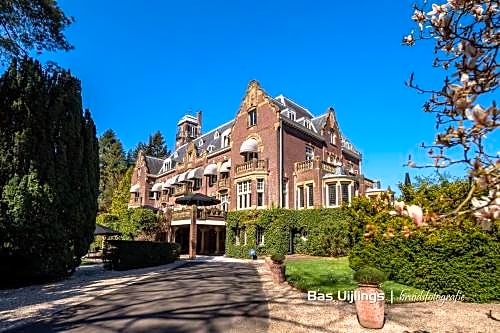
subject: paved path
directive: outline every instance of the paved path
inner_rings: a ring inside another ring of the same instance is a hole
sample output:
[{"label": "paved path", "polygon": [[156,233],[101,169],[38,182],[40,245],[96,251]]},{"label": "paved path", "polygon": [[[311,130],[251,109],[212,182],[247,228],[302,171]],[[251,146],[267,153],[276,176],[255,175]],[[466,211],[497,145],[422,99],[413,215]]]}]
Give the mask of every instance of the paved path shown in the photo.
[{"label": "paved path", "polygon": [[12,332],[165,332],[179,333],[184,332],[266,332],[268,327],[268,307],[256,267],[252,264],[236,262],[201,261],[199,262],[190,262],[183,266],[160,276],[144,280],[55,314],[52,319],[38,322],[17,329]]}]

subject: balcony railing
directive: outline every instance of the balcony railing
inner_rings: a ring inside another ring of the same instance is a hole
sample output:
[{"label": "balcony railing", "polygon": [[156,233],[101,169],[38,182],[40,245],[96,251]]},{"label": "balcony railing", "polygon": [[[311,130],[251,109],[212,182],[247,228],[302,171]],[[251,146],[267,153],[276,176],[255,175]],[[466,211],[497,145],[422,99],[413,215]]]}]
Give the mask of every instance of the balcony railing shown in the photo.
[{"label": "balcony railing", "polygon": [[315,158],[315,159],[298,162],[295,163],[295,171],[299,173],[309,171],[307,170],[320,169],[323,171],[330,173],[335,173],[337,168],[337,166],[326,161]]},{"label": "balcony railing", "polygon": [[226,179],[220,179],[218,182],[218,188],[221,189],[226,189],[230,187],[230,183],[229,178],[224,178]]},{"label": "balcony railing", "polygon": [[238,166],[237,164],[235,169],[236,175],[238,175],[250,172],[259,171],[266,171],[267,169],[267,160],[253,160],[239,165]]},{"label": "balcony railing", "polygon": [[173,195],[176,196],[184,195],[190,192],[190,188],[188,184],[182,184],[182,185],[174,187],[174,191]]},{"label": "balcony railing", "polygon": [[[197,220],[224,220],[225,216],[225,212],[220,209],[216,207],[210,208],[197,208]],[[183,209],[181,210],[172,212],[172,221],[183,220],[191,220],[192,209]]]},{"label": "balcony railing", "polygon": [[308,160],[304,161],[295,163],[295,171],[297,172],[301,172],[313,169],[314,165],[314,161],[312,160]]},{"label": "balcony railing", "polygon": [[337,166],[336,166],[325,161],[321,161],[321,169],[327,172],[331,173],[335,173],[336,171]]}]

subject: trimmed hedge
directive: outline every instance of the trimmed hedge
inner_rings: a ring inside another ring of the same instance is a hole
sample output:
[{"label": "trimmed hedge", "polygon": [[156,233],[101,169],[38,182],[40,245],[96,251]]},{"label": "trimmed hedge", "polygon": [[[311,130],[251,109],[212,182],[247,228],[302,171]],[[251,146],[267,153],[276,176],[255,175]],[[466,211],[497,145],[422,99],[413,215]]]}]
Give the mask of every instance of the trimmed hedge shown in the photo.
[{"label": "trimmed hedge", "polygon": [[155,266],[170,263],[178,259],[180,252],[180,245],[176,243],[141,241],[119,240],[107,240],[105,246],[105,260],[107,268],[115,270],[126,270],[136,268]]},{"label": "trimmed hedge", "polygon": [[[389,237],[378,230],[371,239],[360,241],[353,248],[349,255],[350,265],[355,270],[365,265],[374,266],[389,274],[388,278],[397,282],[442,295],[453,295],[460,291],[466,301],[486,302],[500,299],[500,243],[496,232],[485,232],[469,221],[460,227],[454,226],[442,226],[426,229],[413,229],[410,238],[405,238],[402,233],[397,230],[393,237]],[[398,219],[393,219],[391,225],[397,224]]]},{"label": "trimmed hedge", "polygon": [[[256,249],[257,255],[284,254],[289,253],[290,237],[292,236],[294,253],[322,256],[335,256],[346,255],[354,243],[356,234],[355,230],[356,226],[351,223],[352,219],[341,209],[310,209],[297,211],[288,209],[275,208],[264,210],[242,211],[228,212],[226,219],[226,255],[233,257],[245,258],[249,257],[249,249]],[[264,245],[257,245],[257,232],[258,228],[264,232]],[[240,243],[236,245],[236,235],[239,229]]]}]

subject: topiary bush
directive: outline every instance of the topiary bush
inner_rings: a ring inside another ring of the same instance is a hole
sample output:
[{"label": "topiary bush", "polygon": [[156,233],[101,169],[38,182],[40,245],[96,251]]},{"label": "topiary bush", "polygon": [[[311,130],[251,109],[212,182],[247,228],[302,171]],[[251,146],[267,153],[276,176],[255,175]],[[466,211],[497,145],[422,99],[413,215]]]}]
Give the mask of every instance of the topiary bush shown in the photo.
[{"label": "topiary bush", "polygon": [[364,266],[354,273],[353,278],[359,284],[376,285],[378,286],[386,280],[386,274],[382,271],[376,268],[369,266]]},{"label": "topiary bush", "polygon": [[285,259],[285,255],[280,253],[273,253],[271,256],[271,260],[275,263],[283,263]]},{"label": "topiary bush", "polygon": [[155,266],[169,263],[174,261],[179,258],[180,250],[180,245],[176,243],[141,241],[119,240],[108,240],[105,245],[104,258],[107,268],[115,270],[126,270],[136,268]]}]

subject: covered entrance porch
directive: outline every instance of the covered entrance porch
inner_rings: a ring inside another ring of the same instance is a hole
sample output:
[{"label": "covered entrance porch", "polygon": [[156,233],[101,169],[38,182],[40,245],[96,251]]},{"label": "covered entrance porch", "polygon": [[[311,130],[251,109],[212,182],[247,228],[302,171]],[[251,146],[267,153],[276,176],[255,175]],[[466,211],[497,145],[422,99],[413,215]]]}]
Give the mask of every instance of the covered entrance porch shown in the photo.
[{"label": "covered entrance porch", "polygon": [[[225,221],[210,221],[197,221],[197,240],[196,253],[203,255],[223,255],[225,251]],[[181,244],[181,254],[189,254],[189,243],[190,221],[172,221],[172,241]]]}]

